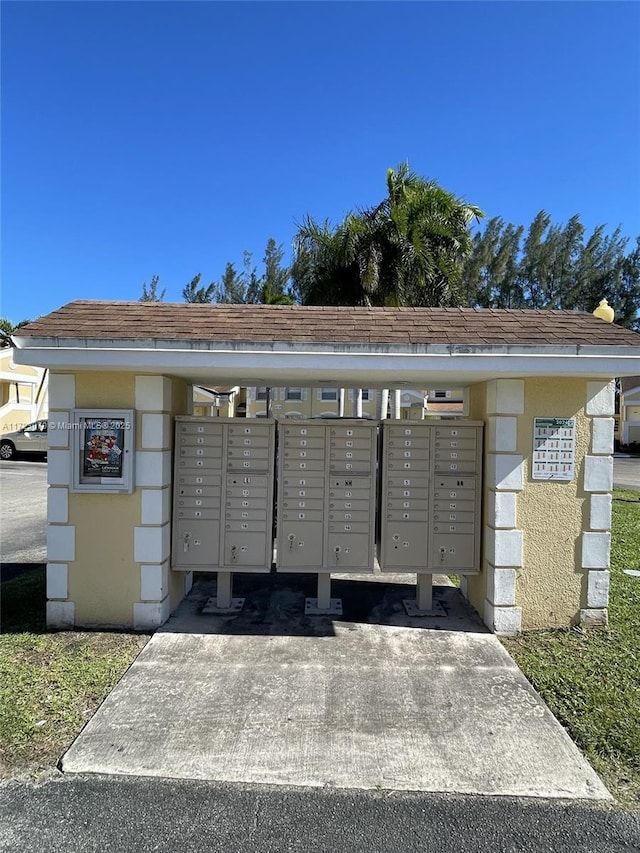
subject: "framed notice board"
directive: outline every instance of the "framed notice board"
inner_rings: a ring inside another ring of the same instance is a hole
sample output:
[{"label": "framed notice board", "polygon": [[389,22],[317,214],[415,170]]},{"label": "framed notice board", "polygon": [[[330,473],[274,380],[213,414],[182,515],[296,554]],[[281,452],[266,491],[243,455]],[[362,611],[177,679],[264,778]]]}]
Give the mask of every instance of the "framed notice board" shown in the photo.
[{"label": "framed notice board", "polygon": [[534,418],[533,445],[532,478],[538,480],[571,481],[574,477],[575,459],[575,418],[540,417]]},{"label": "framed notice board", "polygon": [[132,493],[134,486],[133,473],[134,451],[134,438],[133,431],[134,410],[79,409],[73,412],[73,480],[72,491]]}]

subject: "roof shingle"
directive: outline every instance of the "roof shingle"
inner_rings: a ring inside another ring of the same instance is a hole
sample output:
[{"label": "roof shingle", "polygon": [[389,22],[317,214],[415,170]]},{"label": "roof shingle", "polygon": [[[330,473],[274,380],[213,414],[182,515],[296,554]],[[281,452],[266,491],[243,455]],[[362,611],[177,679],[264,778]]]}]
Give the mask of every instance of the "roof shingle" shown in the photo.
[{"label": "roof shingle", "polygon": [[81,300],[70,303],[20,329],[16,338],[52,338],[136,341],[150,339],[173,341],[238,342],[284,342],[364,344],[394,344],[543,345],[640,346],[640,335],[586,313],[573,311],[451,308],[385,308],[169,303],[117,302]]}]

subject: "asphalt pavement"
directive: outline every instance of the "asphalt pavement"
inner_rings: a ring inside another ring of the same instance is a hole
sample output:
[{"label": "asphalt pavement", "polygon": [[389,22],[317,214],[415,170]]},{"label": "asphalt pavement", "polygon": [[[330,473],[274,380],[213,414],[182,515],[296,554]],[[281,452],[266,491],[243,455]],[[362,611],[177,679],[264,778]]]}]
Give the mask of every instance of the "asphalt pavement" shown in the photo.
[{"label": "asphalt pavement", "polygon": [[16,567],[46,563],[47,473],[47,461],[39,460],[0,461],[0,562],[2,566],[2,581],[16,575]]},{"label": "asphalt pavement", "polygon": [[585,805],[500,797],[471,797],[403,792],[386,792],[217,784],[203,782],[111,777],[64,777],[36,786],[19,782],[0,786],[0,852],[5,853],[233,853],[630,853],[640,851],[640,814],[619,812]]},{"label": "asphalt pavement", "polygon": [[614,455],[614,486],[618,488],[629,489],[640,491],[640,457],[628,457],[620,455]]}]

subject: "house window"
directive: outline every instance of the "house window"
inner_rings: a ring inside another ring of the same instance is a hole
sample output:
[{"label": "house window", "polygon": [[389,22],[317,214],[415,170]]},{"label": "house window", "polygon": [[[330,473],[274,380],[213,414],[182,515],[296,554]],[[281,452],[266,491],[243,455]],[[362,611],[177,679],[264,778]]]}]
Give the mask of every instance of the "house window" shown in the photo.
[{"label": "house window", "polygon": [[286,389],[286,401],[302,401],[302,388],[297,388],[291,387]]},{"label": "house window", "polygon": [[266,401],[267,399],[267,388],[265,387],[260,387],[256,388],[256,400],[261,400]]},{"label": "house window", "polygon": [[338,397],[338,390],[334,388],[321,388],[321,401],[336,401]]},{"label": "house window", "polygon": [[370,389],[349,389],[348,394],[348,398],[351,402],[356,399],[358,395],[358,390],[362,391],[361,392],[363,402],[371,399],[371,393]]}]

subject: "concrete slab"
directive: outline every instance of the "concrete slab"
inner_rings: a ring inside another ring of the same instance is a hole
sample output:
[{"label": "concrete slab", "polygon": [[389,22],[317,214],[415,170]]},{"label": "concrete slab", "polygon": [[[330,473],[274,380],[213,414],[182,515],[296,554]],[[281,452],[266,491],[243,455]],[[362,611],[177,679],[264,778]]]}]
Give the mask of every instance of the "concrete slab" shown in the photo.
[{"label": "concrete slab", "polygon": [[157,632],[66,754],[61,765],[66,773],[124,774],[231,782],[564,798],[611,799],[603,784],[495,637],[489,633],[455,587],[435,586],[434,596],[447,615],[434,619],[410,618],[401,602],[410,595],[411,585],[380,580],[333,580],[332,592],[343,599],[344,617],[304,616],[304,598],[315,590],[314,576],[235,576],[233,588],[247,598],[243,612],[236,615],[202,615],[203,605],[216,592],[213,581],[200,582],[163,629]]}]

